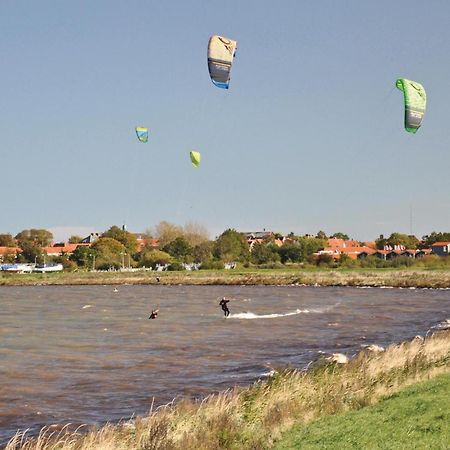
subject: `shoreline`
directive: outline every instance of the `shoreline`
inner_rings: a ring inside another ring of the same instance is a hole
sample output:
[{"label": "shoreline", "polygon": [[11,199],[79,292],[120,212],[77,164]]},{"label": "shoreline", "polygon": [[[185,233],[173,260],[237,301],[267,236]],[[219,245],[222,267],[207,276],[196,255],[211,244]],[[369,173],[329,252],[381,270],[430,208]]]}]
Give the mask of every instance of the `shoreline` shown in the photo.
[{"label": "shoreline", "polygon": [[45,274],[0,274],[0,286],[97,285],[195,285],[210,286],[217,285],[240,286],[244,285],[253,286],[288,286],[292,285],[305,286],[331,286],[413,288],[450,288],[450,270],[436,269],[408,269],[343,270],[331,269],[327,270],[289,269],[258,269],[251,270],[175,272],[68,272]]},{"label": "shoreline", "polygon": [[337,359],[328,358],[316,360],[308,370],[277,370],[265,380],[259,380],[247,387],[230,389],[205,397],[201,402],[184,399],[150,411],[147,416],[139,416],[124,422],[99,426],[89,426],[72,429],[67,425],[62,427],[49,425],[43,428],[38,436],[27,436],[27,431],[19,431],[10,440],[5,449],[10,450],[52,450],[56,444],[59,450],[118,448],[125,450],[140,448],[164,448],[189,450],[199,449],[236,448],[247,449],[272,447],[281,441],[287,431],[307,425],[320,419],[350,411],[357,411],[391,397],[406,387],[450,373],[450,330],[444,330],[425,337],[418,337],[382,348],[364,349],[351,359],[343,363]]}]

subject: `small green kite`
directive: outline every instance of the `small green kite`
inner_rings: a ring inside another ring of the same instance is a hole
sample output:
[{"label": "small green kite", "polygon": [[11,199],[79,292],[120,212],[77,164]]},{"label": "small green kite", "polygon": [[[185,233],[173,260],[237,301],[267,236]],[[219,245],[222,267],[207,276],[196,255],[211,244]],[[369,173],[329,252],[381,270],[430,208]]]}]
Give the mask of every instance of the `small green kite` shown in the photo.
[{"label": "small green kite", "polygon": [[191,151],[190,154],[190,159],[194,167],[198,168],[200,164],[201,159],[201,155],[200,152],[196,151]]}]

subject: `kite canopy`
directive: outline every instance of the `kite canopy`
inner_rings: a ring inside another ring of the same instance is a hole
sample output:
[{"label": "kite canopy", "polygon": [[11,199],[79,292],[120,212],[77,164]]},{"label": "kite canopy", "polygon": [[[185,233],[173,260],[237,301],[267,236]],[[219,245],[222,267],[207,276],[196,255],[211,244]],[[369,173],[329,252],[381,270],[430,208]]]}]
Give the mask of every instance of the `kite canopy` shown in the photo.
[{"label": "kite canopy", "polygon": [[396,87],[404,93],[405,120],[405,130],[411,133],[416,133],[420,126],[426,109],[426,94],[425,90],[421,84],[417,82],[402,78],[396,81]]},{"label": "kite canopy", "polygon": [[199,167],[201,159],[201,155],[200,152],[195,151],[191,151],[190,154],[190,158],[192,163],[194,167]]},{"label": "kite canopy", "polygon": [[139,141],[144,143],[148,142],[148,128],[142,127],[136,127],[135,129],[137,137],[138,137]]},{"label": "kite canopy", "polygon": [[230,80],[230,73],[238,42],[221,36],[213,35],[215,36],[210,37],[208,45],[208,66],[211,79],[214,84],[219,88],[228,89]]}]

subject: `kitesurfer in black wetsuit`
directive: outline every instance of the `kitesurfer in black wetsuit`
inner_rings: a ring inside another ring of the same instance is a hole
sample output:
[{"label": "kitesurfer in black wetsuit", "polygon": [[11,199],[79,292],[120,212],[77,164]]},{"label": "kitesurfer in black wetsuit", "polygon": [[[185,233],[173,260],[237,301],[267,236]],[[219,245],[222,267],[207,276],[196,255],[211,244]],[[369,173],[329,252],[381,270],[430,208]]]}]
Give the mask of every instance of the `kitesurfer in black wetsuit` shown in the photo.
[{"label": "kitesurfer in black wetsuit", "polygon": [[231,300],[227,300],[224,296],[219,303],[224,313],[225,317],[228,317],[230,314],[230,312],[228,308],[227,303]]},{"label": "kitesurfer in black wetsuit", "polygon": [[159,309],[155,309],[157,310],[152,310],[151,315],[150,313],[149,319],[156,319],[158,315]]}]

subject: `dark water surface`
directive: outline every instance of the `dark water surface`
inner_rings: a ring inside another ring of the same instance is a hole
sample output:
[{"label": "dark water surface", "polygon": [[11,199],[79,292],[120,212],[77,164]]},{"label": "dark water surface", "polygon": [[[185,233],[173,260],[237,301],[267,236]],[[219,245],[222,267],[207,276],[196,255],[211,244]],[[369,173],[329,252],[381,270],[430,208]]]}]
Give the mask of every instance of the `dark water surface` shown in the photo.
[{"label": "dark water surface", "polygon": [[[450,316],[450,290],[371,289],[286,286],[282,287],[162,286],[117,286],[118,292],[113,292],[114,286],[44,286],[38,287],[0,287],[0,443],[19,429],[37,429],[48,423],[102,423],[145,413],[150,409],[153,397],[156,405],[169,402],[176,396],[200,396],[240,384],[247,384],[269,372],[269,365],[302,367],[317,357],[319,351],[353,354],[365,344],[375,343],[382,346],[423,333]],[[223,295],[236,299],[230,303],[231,317],[224,320],[217,300]],[[148,320],[150,309],[160,306],[159,319]]]}]

